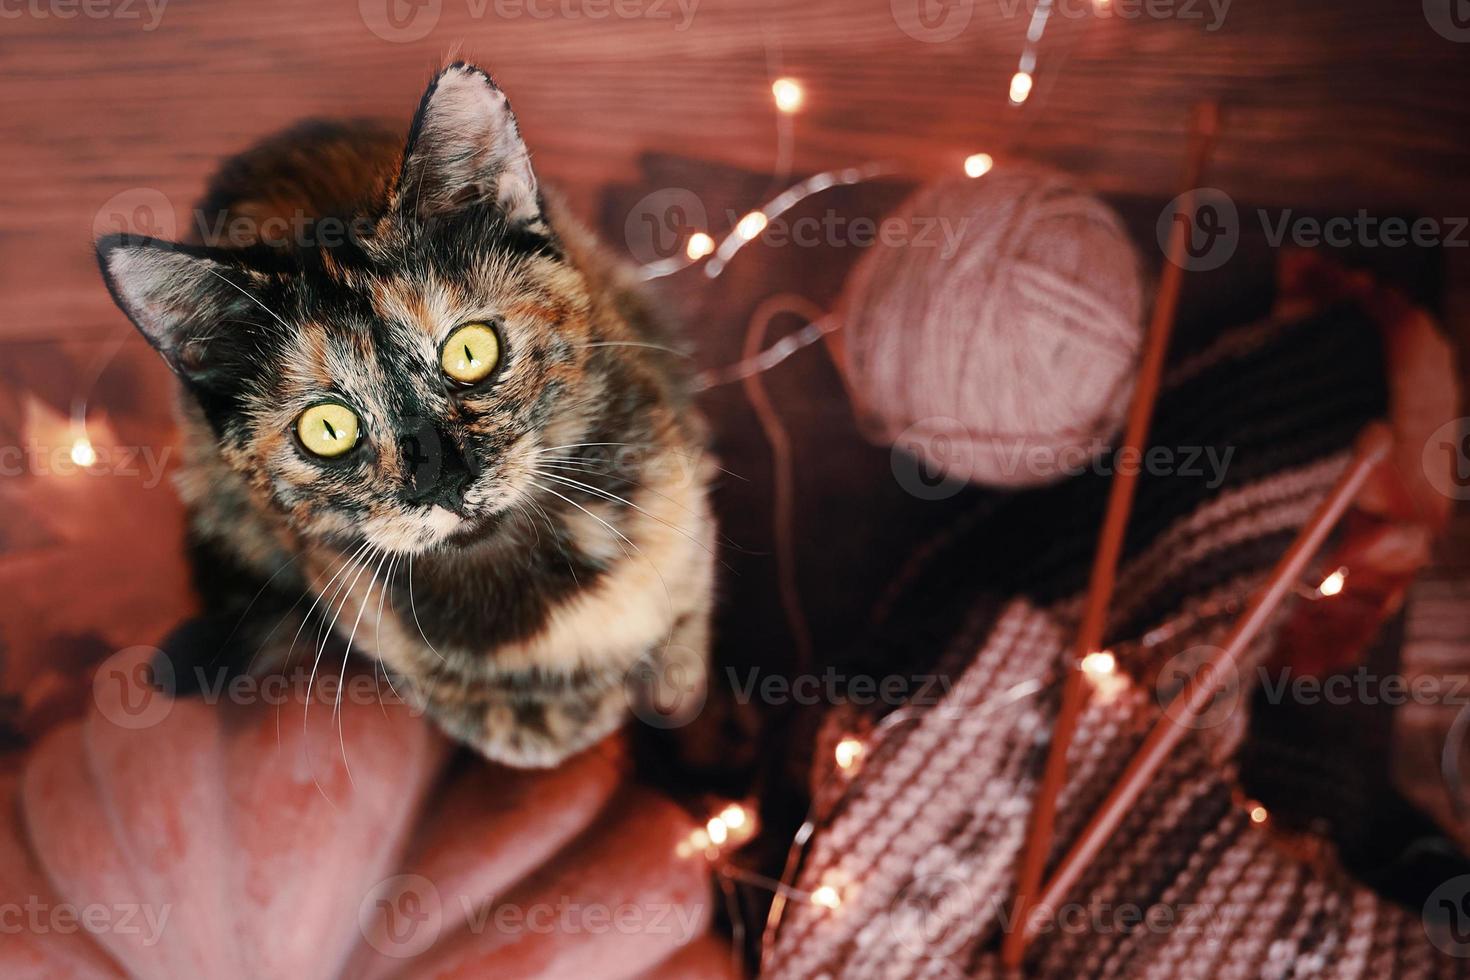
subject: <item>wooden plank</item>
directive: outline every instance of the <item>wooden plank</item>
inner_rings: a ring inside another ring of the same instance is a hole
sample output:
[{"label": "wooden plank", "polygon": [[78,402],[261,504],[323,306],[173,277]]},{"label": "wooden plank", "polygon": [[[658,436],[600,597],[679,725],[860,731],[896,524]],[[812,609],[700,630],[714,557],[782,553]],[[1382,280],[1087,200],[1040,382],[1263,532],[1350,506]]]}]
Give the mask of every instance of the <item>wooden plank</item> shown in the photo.
[{"label": "wooden plank", "polygon": [[1070,168],[1108,190],[1167,196],[1179,166],[1186,107],[1202,95],[1220,99],[1228,115],[1212,183],[1263,205],[1417,212],[1442,218],[1470,211],[1470,103],[1470,44],[1452,43],[1430,29],[1418,0],[1234,2],[1217,31],[1202,0],[1191,7],[1207,20],[1054,17],[1043,41],[1036,92],[1027,107],[1009,107],[1004,94],[1023,42],[1031,0],[952,0],[951,17],[970,9],[970,22],[950,41],[925,44],[897,24],[918,0],[699,0],[685,30],[672,0],[621,0],[650,15],[593,19],[599,0],[499,0],[499,10],[569,10],[579,16],[497,16],[496,0],[422,0],[439,18],[429,35],[406,44],[386,41],[371,32],[360,13],[380,0],[167,2],[154,30],[140,0],[126,9],[138,19],[29,17],[5,20],[0,45],[0,265],[0,337],[33,338],[102,330],[118,323],[92,269],[89,245],[98,211],[121,189],[154,188],[183,216],[218,158],[304,115],[372,115],[407,121],[430,70],[455,49],[490,67],[512,94],[541,170],[588,212],[608,183],[636,179],[638,155],[654,150],[760,170],[773,167],[775,130],[767,85],[771,63],[806,82],[809,108],[797,119],[796,169],[813,170],[888,157],[921,174],[952,170],[969,151],[1028,156]]}]

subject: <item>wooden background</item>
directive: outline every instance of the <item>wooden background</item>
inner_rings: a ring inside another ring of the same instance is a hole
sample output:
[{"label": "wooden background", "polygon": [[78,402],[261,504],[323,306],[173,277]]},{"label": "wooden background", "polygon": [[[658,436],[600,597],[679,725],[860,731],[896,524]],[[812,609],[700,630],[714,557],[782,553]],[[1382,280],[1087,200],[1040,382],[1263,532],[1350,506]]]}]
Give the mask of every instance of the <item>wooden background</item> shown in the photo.
[{"label": "wooden background", "polygon": [[[454,52],[489,66],[512,96],[540,169],[588,213],[610,182],[638,180],[640,153],[662,151],[769,172],[776,142],[768,79],[783,72],[804,80],[809,106],[796,122],[797,171],[890,158],[921,174],[954,170],[971,151],[1034,157],[1066,167],[1108,190],[1173,196],[1187,106],[1205,95],[1222,100],[1229,120],[1209,182],[1256,204],[1450,217],[1470,212],[1470,43],[1454,43],[1432,30],[1419,0],[1234,0],[1217,29],[1206,0],[1149,0],[1174,17],[1139,16],[1144,0],[1112,0],[1111,16],[1054,16],[1043,39],[1035,94],[1018,110],[1005,100],[1034,0],[696,0],[689,20],[668,0],[524,0],[165,0],[159,15],[137,0],[41,0],[6,0],[0,38],[0,340],[92,336],[121,323],[98,284],[88,244],[120,191],[143,188],[184,216],[217,158],[306,115],[371,115],[407,121],[430,71]],[[939,42],[915,38],[916,10],[954,38]],[[387,15],[391,3],[407,29],[395,34]],[[1084,11],[1086,0],[1057,0],[1066,11]],[[1466,303],[1456,294],[1450,314],[1460,321]],[[1461,249],[1446,252],[1460,280]]]}]

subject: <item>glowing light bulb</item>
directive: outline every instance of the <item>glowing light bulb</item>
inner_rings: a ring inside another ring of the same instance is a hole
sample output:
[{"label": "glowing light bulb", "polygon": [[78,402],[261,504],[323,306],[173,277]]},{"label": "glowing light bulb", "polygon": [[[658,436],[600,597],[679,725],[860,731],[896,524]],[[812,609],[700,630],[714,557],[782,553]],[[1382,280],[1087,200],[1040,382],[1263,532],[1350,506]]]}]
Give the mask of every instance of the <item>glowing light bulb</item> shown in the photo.
[{"label": "glowing light bulb", "polygon": [[739,830],[746,826],[749,818],[745,808],[738,804],[730,804],[719,814],[719,818],[730,830]]},{"label": "glowing light bulb", "polygon": [[841,897],[837,889],[829,885],[821,885],[811,893],[810,900],[812,904],[829,909],[837,909],[841,904]]},{"label": "glowing light bulb", "polygon": [[771,87],[777,109],[784,113],[793,113],[799,110],[804,100],[804,91],[799,82],[789,77],[783,77],[775,80]]},{"label": "glowing light bulb", "polygon": [[752,211],[741,218],[736,227],[737,234],[744,240],[748,241],[754,239],[767,227],[768,219],[762,211]]},{"label": "glowing light bulb", "polygon": [[1085,673],[1094,678],[1113,674],[1117,668],[1116,656],[1110,651],[1104,650],[1087,654],[1081,661],[1080,666]]},{"label": "glowing light bulb", "polygon": [[716,846],[724,844],[729,836],[727,826],[721,818],[717,816],[710,819],[706,825],[706,831],[712,844]]},{"label": "glowing light bulb", "polygon": [[1266,822],[1269,816],[1267,809],[1263,806],[1259,804],[1253,804],[1248,811],[1249,817],[1252,822],[1258,824],[1262,824]]},{"label": "glowing light bulb", "polygon": [[696,261],[713,252],[716,246],[712,237],[704,232],[695,232],[690,237],[686,245],[686,254],[691,261]]},{"label": "glowing light bulb", "polygon": [[1079,666],[1098,697],[1108,704],[1130,686],[1127,676],[1118,669],[1117,659],[1110,650],[1092,652],[1083,657]]},{"label": "glowing light bulb", "polygon": [[1319,586],[1318,593],[1324,597],[1330,597],[1338,595],[1343,589],[1347,572],[1346,568],[1340,567],[1327,576]]},{"label": "glowing light bulb", "polygon": [[994,166],[993,158],[988,153],[977,153],[967,157],[964,162],[964,173],[971,178],[978,178],[989,172]]},{"label": "glowing light bulb", "polygon": [[1010,83],[1009,97],[1012,104],[1019,105],[1025,102],[1030,95],[1033,85],[1033,79],[1030,73],[1025,71],[1018,71],[1013,76]]},{"label": "glowing light bulb", "polygon": [[864,749],[863,743],[858,739],[852,736],[847,736],[839,741],[834,749],[835,760],[840,769],[849,770],[860,760]]},{"label": "glowing light bulb", "polygon": [[90,467],[97,462],[97,454],[89,439],[85,436],[79,436],[74,442],[70,451],[70,457],[75,464],[82,467]]}]

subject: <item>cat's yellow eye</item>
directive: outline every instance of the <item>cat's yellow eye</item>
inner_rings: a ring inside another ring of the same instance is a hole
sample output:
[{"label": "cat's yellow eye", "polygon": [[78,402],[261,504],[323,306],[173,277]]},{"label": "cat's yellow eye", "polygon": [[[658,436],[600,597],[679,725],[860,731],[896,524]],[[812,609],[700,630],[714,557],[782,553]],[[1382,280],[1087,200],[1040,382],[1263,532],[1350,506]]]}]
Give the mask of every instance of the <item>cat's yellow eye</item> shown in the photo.
[{"label": "cat's yellow eye", "polygon": [[447,376],[458,383],[468,385],[478,383],[490,375],[499,362],[501,351],[499,337],[488,324],[476,322],[466,324],[456,329],[445,343],[441,353],[441,367]]},{"label": "cat's yellow eye", "polygon": [[302,445],[309,451],[318,457],[331,458],[343,455],[356,445],[359,435],[359,422],[355,412],[340,403],[326,402],[309,407],[298,417],[297,432]]}]

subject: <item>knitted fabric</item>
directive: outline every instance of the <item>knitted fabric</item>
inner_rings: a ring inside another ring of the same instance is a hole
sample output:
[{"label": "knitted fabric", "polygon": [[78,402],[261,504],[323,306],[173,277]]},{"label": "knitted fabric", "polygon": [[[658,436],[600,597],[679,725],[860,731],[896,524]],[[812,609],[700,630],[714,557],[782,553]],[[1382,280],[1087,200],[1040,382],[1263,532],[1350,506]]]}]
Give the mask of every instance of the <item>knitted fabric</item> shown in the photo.
[{"label": "knitted fabric", "polygon": [[[833,770],[830,750],[819,755],[812,790],[817,825],[796,884],[837,889],[839,908],[792,902],[764,962],[773,978],[979,977],[1001,975],[998,948],[1013,906],[1016,869],[1059,701],[1061,671],[1081,608],[1087,568],[1107,491],[1108,473],[1095,472],[1038,492],[982,501],[972,516],[907,570],[886,605],[878,637],[852,667],[886,673],[935,674],[952,683],[936,704],[908,706],[885,719],[844,706],[827,717],[818,748],[851,731],[869,739],[860,767],[850,774]],[[1119,686],[1094,694],[1081,717],[1059,806],[1052,864],[1075,838],[1194,665],[1222,640],[1242,606],[1342,471],[1356,431],[1386,408],[1377,333],[1361,312],[1339,307],[1297,323],[1268,323],[1181,340],[1161,394],[1151,445],[1234,447],[1222,481],[1175,471],[1141,478],[1112,611],[1109,643],[1121,666]],[[1040,929],[1027,954],[1025,975],[1047,977],[1357,977],[1458,975],[1464,962],[1441,954],[1430,942],[1419,917],[1355,884],[1327,857],[1309,863],[1283,849],[1240,805],[1233,759],[1248,720],[1250,670],[1243,670],[1160,771],[1061,908],[1039,910]],[[1247,667],[1259,662],[1272,641],[1269,629],[1246,655]]]}]

